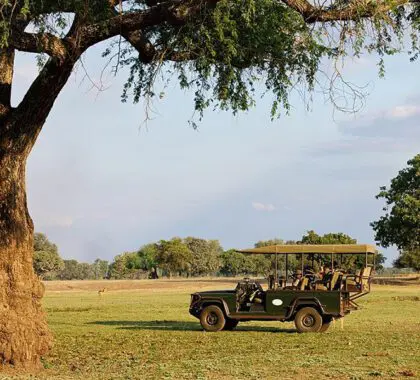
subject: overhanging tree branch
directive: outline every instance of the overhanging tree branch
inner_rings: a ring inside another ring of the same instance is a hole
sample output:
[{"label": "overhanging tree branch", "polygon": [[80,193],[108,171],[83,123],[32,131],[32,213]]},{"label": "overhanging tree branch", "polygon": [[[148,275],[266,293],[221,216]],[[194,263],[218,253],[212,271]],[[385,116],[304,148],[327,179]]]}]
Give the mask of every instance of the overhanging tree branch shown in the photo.
[{"label": "overhanging tree branch", "polygon": [[315,6],[306,0],[281,0],[282,2],[302,15],[306,23],[342,21],[354,21],[375,16],[375,15],[384,14],[400,6],[413,2],[409,0],[384,0],[380,1],[364,0],[357,0],[349,2],[347,5],[339,9],[330,9],[320,6]]},{"label": "overhanging tree branch", "polygon": [[170,0],[151,7],[143,11],[137,11],[118,15],[104,21],[84,26],[80,28],[80,38],[83,42],[83,50],[99,42],[121,34],[141,30],[147,27],[158,25],[166,22],[173,25],[177,25],[182,24],[195,15],[199,14],[205,7],[214,7],[219,0]]},{"label": "overhanging tree branch", "polygon": [[70,45],[68,41],[55,36],[49,33],[30,33],[15,31],[13,33],[10,43],[13,47],[20,51],[34,53],[45,53],[52,57],[62,61],[67,57]]},{"label": "overhanging tree branch", "polygon": [[154,58],[156,54],[156,50],[153,45],[146,37],[142,31],[128,32],[124,31],[120,34],[139,52],[139,59],[144,63],[150,63]]},{"label": "overhanging tree branch", "polygon": [[[121,36],[126,40],[138,51],[139,55],[139,59],[144,63],[150,63],[153,59],[156,53],[156,51],[153,45],[150,41],[145,35],[144,31],[138,30],[130,32],[125,30],[121,30]],[[118,13],[115,9],[112,9],[112,12],[117,16],[121,17],[122,15]]]},{"label": "overhanging tree branch", "polygon": [[20,137],[15,147],[21,153],[28,155],[58,95],[64,86],[71,74],[78,57],[69,57],[62,61],[56,59],[50,58],[34,81],[18,106],[13,111],[10,117],[9,124],[15,126],[11,132],[13,136]]}]

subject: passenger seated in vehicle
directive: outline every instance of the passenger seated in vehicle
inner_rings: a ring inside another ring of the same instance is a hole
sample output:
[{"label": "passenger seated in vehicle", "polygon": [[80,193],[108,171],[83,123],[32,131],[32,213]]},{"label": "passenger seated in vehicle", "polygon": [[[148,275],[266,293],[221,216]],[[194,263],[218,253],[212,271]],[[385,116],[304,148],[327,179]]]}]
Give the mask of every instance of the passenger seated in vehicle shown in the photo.
[{"label": "passenger seated in vehicle", "polygon": [[332,273],[329,267],[325,267],[324,270],[324,274],[322,279],[322,283],[323,285],[327,285],[330,280],[331,282],[332,274]]},{"label": "passenger seated in vehicle", "polygon": [[279,288],[282,289],[286,286],[286,280],[284,276],[280,276],[278,282],[279,280]]},{"label": "passenger seated in vehicle", "polygon": [[307,287],[309,289],[314,288],[314,286],[315,282],[319,279],[318,275],[311,266],[307,266],[304,271],[304,278],[307,278],[307,285],[305,288]]},{"label": "passenger seated in vehicle", "polygon": [[286,286],[285,285],[284,289],[291,290],[295,290],[300,289],[300,286],[304,278],[303,279],[302,271],[298,269],[292,274],[292,285]]},{"label": "passenger seated in vehicle", "polygon": [[275,278],[274,275],[270,274],[268,277],[268,289],[274,289]]},{"label": "passenger seated in vehicle", "polygon": [[328,286],[332,278],[332,272],[331,272],[329,267],[325,266],[326,267],[321,267],[322,272],[320,272],[320,275],[321,279],[314,282],[314,286],[315,290],[328,290]]},{"label": "passenger seated in vehicle", "polygon": [[292,275],[293,280],[292,285],[294,287],[298,287],[302,279],[302,271],[298,269],[298,270],[294,271],[296,272]]}]

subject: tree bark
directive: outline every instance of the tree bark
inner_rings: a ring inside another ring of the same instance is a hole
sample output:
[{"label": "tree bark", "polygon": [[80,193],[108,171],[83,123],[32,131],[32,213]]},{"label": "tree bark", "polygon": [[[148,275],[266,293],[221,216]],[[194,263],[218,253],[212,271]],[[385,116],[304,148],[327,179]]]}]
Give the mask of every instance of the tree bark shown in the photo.
[{"label": "tree bark", "polygon": [[41,299],[44,293],[43,285],[35,274],[33,268],[33,223],[28,212],[25,181],[25,171],[27,158],[58,95],[70,76],[75,62],[78,58],[64,60],[50,59],[32,84],[22,101],[16,108],[10,107],[10,91],[13,72],[13,50],[0,50],[0,364],[25,368],[29,370],[42,368],[40,358],[48,351],[52,344],[52,336],[48,329],[45,315],[41,307]]},{"label": "tree bark", "polygon": [[2,363],[31,369],[40,367],[40,357],[47,352],[51,345],[52,337],[48,329],[45,316],[41,308],[41,301],[44,291],[43,285],[34,273],[32,264],[33,246],[33,224],[27,209],[25,185],[25,173],[26,157],[22,154],[7,154],[2,147],[5,141],[0,141],[0,359]]}]

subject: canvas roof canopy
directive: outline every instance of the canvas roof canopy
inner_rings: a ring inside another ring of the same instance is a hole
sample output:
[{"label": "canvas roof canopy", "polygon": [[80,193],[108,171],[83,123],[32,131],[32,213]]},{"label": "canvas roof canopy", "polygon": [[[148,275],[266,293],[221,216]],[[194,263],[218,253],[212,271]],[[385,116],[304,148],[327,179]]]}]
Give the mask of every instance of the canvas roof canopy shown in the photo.
[{"label": "canvas roof canopy", "polygon": [[378,251],[374,245],[362,244],[335,244],[317,245],[296,244],[292,245],[274,245],[257,248],[253,248],[240,250],[236,252],[255,254],[302,254],[300,253],[309,254],[317,253],[315,254],[376,254]]}]

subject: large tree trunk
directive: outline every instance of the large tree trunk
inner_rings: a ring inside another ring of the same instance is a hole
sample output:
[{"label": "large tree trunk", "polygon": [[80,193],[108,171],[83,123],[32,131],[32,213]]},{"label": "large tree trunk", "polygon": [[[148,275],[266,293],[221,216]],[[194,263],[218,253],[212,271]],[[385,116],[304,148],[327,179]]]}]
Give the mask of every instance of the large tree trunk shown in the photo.
[{"label": "large tree trunk", "polygon": [[32,264],[33,242],[33,223],[28,213],[25,186],[26,152],[8,154],[5,150],[5,140],[0,142],[0,358],[4,364],[11,364],[17,367],[23,366],[29,368],[39,367],[41,355],[47,352],[51,345],[52,339],[48,329],[45,316],[41,308],[41,298],[44,292],[43,286],[34,273]]},{"label": "large tree trunk", "polygon": [[44,291],[43,285],[34,273],[33,266],[33,224],[27,209],[25,182],[25,174],[26,160],[57,97],[70,75],[78,56],[61,61],[50,59],[34,81],[18,107],[14,108],[10,105],[11,84],[13,75],[14,49],[0,49],[0,363],[31,369],[41,367],[40,357],[48,351],[52,343],[52,336],[48,329],[45,315],[41,308],[41,301]]}]

